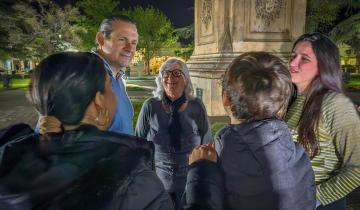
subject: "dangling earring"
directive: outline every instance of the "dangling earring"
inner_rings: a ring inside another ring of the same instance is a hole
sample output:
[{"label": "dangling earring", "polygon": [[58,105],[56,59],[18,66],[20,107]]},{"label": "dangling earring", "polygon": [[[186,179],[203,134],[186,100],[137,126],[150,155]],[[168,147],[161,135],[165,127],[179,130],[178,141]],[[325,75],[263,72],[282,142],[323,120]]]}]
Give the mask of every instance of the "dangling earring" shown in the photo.
[{"label": "dangling earring", "polygon": [[98,113],[98,115],[95,120],[96,120],[97,124],[100,126],[104,126],[108,124],[110,119],[109,116],[109,111],[106,109],[100,109]]}]

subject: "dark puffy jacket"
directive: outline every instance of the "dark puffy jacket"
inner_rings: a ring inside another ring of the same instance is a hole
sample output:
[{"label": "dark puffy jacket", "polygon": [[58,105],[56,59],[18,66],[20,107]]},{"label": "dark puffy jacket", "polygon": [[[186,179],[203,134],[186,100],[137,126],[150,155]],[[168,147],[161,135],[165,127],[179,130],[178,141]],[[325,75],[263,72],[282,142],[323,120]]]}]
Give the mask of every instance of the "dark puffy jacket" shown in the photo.
[{"label": "dark puffy jacket", "polygon": [[[161,182],[153,170],[153,158],[154,148],[153,143],[146,140],[128,135],[101,131],[93,126],[85,125],[74,131],[46,136],[41,136],[34,133],[31,128],[23,124],[0,130],[0,209],[15,210],[39,209],[70,210],[88,210],[97,209],[101,210],[114,209],[138,210],[142,209],[151,210],[173,210],[173,205]],[[207,203],[197,204],[203,200],[197,198],[193,192],[197,193],[198,187],[208,188],[208,182],[215,183],[221,191],[221,174],[216,164],[209,161],[198,161],[191,167],[189,180],[193,181],[189,186],[189,198],[184,209],[200,209],[196,206],[202,206],[206,209],[216,209],[221,203],[212,208]],[[201,195],[200,198],[208,200],[211,195]],[[217,173],[216,180],[207,173]],[[211,194],[220,198],[223,192],[218,190],[218,195]]]},{"label": "dark puffy jacket", "polygon": [[316,201],[314,174],[309,159],[301,146],[293,142],[291,135],[285,122],[277,119],[266,119],[266,120],[247,122],[237,125],[229,125],[219,131],[216,137],[216,141],[215,145],[225,174],[225,210],[231,210],[235,209],[242,210],[314,210]]},{"label": "dark puffy jacket", "polygon": [[[0,182],[0,209],[62,209],[66,210],[73,209],[130,209],[134,210],[141,209],[162,209],[167,210],[173,208],[170,198],[165,191],[161,182],[152,170],[153,160],[153,145],[145,140],[127,135],[101,131],[92,126],[82,126],[77,130],[49,136],[48,138],[34,134],[32,130],[23,126],[14,126],[2,134],[1,145]],[[12,133],[21,133],[20,137],[8,135],[15,130],[19,130]],[[24,129],[28,131],[25,135]]]}]

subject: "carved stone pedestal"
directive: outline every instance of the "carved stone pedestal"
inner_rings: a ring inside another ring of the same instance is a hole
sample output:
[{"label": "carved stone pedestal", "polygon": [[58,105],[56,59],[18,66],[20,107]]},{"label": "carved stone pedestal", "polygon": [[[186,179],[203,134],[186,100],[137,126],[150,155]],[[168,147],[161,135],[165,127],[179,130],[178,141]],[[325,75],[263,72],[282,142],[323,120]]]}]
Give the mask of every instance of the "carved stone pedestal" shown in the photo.
[{"label": "carved stone pedestal", "polygon": [[203,100],[209,116],[221,116],[226,114],[222,106],[221,87],[221,76],[231,61],[237,56],[245,52],[252,51],[263,51],[270,52],[285,59],[289,54],[291,50],[292,42],[304,32],[305,24],[306,0],[195,0],[195,46],[193,54],[187,63],[189,67],[191,78],[193,82],[196,95]]}]

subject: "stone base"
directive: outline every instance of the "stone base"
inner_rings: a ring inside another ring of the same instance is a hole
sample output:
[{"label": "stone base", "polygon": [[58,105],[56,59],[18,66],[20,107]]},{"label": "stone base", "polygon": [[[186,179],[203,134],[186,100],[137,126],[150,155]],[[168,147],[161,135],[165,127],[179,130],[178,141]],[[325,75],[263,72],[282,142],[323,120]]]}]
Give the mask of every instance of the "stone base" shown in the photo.
[{"label": "stone base", "polygon": [[[197,55],[193,55],[187,62],[188,67],[190,72],[191,79],[194,87],[195,95],[200,98],[203,102],[207,110],[208,116],[225,116],[227,115],[223,107],[222,102],[222,85],[221,83],[224,72],[233,59],[240,55],[242,53],[216,53],[218,54]],[[282,58],[283,58],[286,63],[286,57],[290,53],[272,53]]]},{"label": "stone base", "polygon": [[236,56],[235,54],[230,53],[228,54],[213,54],[193,56],[188,60],[187,64],[189,68],[191,79],[194,87],[195,95],[200,98],[203,102],[207,110],[208,116],[225,116],[226,114],[222,104],[221,81],[222,76],[227,67]]}]

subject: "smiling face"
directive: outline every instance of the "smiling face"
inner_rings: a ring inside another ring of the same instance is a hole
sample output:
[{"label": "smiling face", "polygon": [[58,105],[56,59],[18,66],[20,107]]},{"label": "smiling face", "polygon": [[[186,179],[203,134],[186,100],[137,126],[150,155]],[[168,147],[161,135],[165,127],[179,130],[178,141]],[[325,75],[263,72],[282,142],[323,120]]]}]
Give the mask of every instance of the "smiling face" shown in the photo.
[{"label": "smiling face", "polygon": [[112,31],[109,38],[103,37],[103,34],[100,34],[102,40],[98,41],[101,49],[105,58],[110,64],[113,68],[119,69],[124,67],[129,66],[130,62],[134,55],[138,41],[138,35],[136,27],[134,24],[120,20],[112,22]]},{"label": "smiling face", "polygon": [[310,84],[319,73],[318,64],[316,56],[314,53],[312,46],[310,42],[305,41],[303,42],[299,42],[294,48],[291,57],[289,61],[289,69],[293,83],[296,85],[299,92],[302,93],[308,88]]},{"label": "smiling face", "polygon": [[181,66],[178,64],[174,64],[162,72],[162,82],[165,92],[166,95],[173,101],[181,97],[184,92],[186,84],[186,82],[183,74],[181,70]]}]

